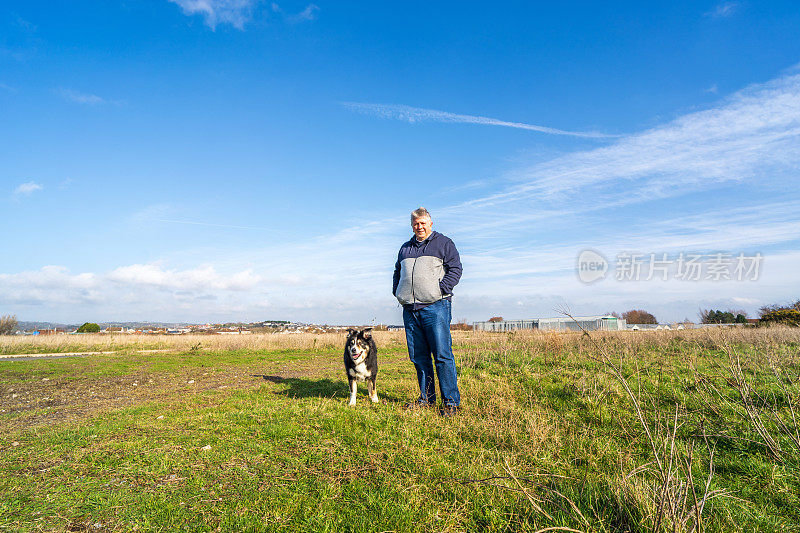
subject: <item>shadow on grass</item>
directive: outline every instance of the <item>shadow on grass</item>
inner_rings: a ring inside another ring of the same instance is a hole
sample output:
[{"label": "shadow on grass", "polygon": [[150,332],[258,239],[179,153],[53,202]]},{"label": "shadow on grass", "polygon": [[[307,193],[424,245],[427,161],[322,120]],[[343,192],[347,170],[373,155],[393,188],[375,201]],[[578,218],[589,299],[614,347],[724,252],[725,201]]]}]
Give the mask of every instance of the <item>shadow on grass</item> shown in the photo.
[{"label": "shadow on grass", "polygon": [[[341,398],[345,399],[349,397],[349,388],[346,380],[333,380],[328,378],[320,379],[309,379],[256,374],[252,376],[274,383],[286,386],[284,390],[276,391],[276,393],[293,398],[315,398],[319,397],[332,398]],[[400,403],[406,400],[397,397],[384,395],[378,387],[379,398],[383,401],[391,403]],[[359,384],[358,402],[366,401],[366,385]],[[377,385],[380,387],[380,380]]]}]

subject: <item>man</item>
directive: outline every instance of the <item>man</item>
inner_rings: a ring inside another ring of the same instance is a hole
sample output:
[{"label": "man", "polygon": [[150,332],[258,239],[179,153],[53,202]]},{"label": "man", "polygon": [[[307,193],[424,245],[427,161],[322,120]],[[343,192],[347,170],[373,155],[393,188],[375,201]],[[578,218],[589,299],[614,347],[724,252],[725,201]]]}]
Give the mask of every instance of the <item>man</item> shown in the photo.
[{"label": "man", "polygon": [[393,281],[393,294],[403,306],[403,316],[409,356],[415,367],[420,389],[420,397],[408,407],[436,406],[436,388],[434,382],[434,369],[431,359],[433,355],[442,401],[442,415],[451,416],[457,414],[460,404],[460,398],[450,333],[452,292],[463,271],[458,252],[452,240],[441,234],[432,230],[432,218],[424,206],[411,212],[411,225],[415,236],[401,246],[395,267]]}]

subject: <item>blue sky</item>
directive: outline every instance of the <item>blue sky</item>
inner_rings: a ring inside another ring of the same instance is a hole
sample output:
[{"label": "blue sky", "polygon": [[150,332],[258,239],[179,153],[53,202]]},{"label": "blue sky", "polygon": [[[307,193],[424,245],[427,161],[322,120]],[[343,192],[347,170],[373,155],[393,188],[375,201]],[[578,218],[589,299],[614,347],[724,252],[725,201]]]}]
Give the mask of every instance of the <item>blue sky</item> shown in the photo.
[{"label": "blue sky", "polygon": [[[13,313],[23,320],[92,321],[119,320],[208,321],[282,319],[336,323],[401,322],[401,312],[389,289],[398,246],[411,235],[407,213],[422,204],[434,214],[434,228],[454,238],[466,267],[454,301],[454,319],[551,317],[564,306],[581,315],[645,307],[663,321],[695,318],[700,307],[745,309],[753,315],[760,305],[800,298],[800,192],[800,9],[795,2],[565,2],[547,6],[531,2],[479,3],[269,2],[250,0],[114,0],[106,2],[4,2],[0,8],[0,219],[4,237],[0,265],[0,314]],[[627,253],[763,255],[756,280],[616,280],[614,258]],[[589,247],[612,261],[607,278],[587,285],[576,276],[576,257]]]}]

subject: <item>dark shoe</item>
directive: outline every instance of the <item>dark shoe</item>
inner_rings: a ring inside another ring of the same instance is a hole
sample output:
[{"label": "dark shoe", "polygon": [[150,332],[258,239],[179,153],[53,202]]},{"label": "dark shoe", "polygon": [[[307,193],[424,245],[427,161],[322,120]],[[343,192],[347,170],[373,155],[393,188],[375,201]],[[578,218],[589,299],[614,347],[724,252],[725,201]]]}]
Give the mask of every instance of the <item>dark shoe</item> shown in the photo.
[{"label": "dark shoe", "polygon": [[453,417],[458,414],[460,410],[460,406],[450,405],[444,405],[440,412],[441,416],[446,417]]},{"label": "dark shoe", "polygon": [[427,408],[431,407],[433,404],[420,400],[416,400],[408,402],[404,405],[404,409],[409,410],[413,410]]}]

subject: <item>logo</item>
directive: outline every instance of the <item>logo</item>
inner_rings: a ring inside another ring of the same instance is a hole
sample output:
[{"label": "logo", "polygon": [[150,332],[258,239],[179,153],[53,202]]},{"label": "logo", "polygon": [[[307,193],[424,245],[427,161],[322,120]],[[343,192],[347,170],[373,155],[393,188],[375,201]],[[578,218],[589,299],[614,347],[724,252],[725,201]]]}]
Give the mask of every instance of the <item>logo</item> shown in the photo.
[{"label": "logo", "polygon": [[605,278],[609,266],[608,262],[604,256],[598,252],[590,249],[587,249],[580,252],[577,259],[576,269],[579,280],[584,283],[592,283]]}]

